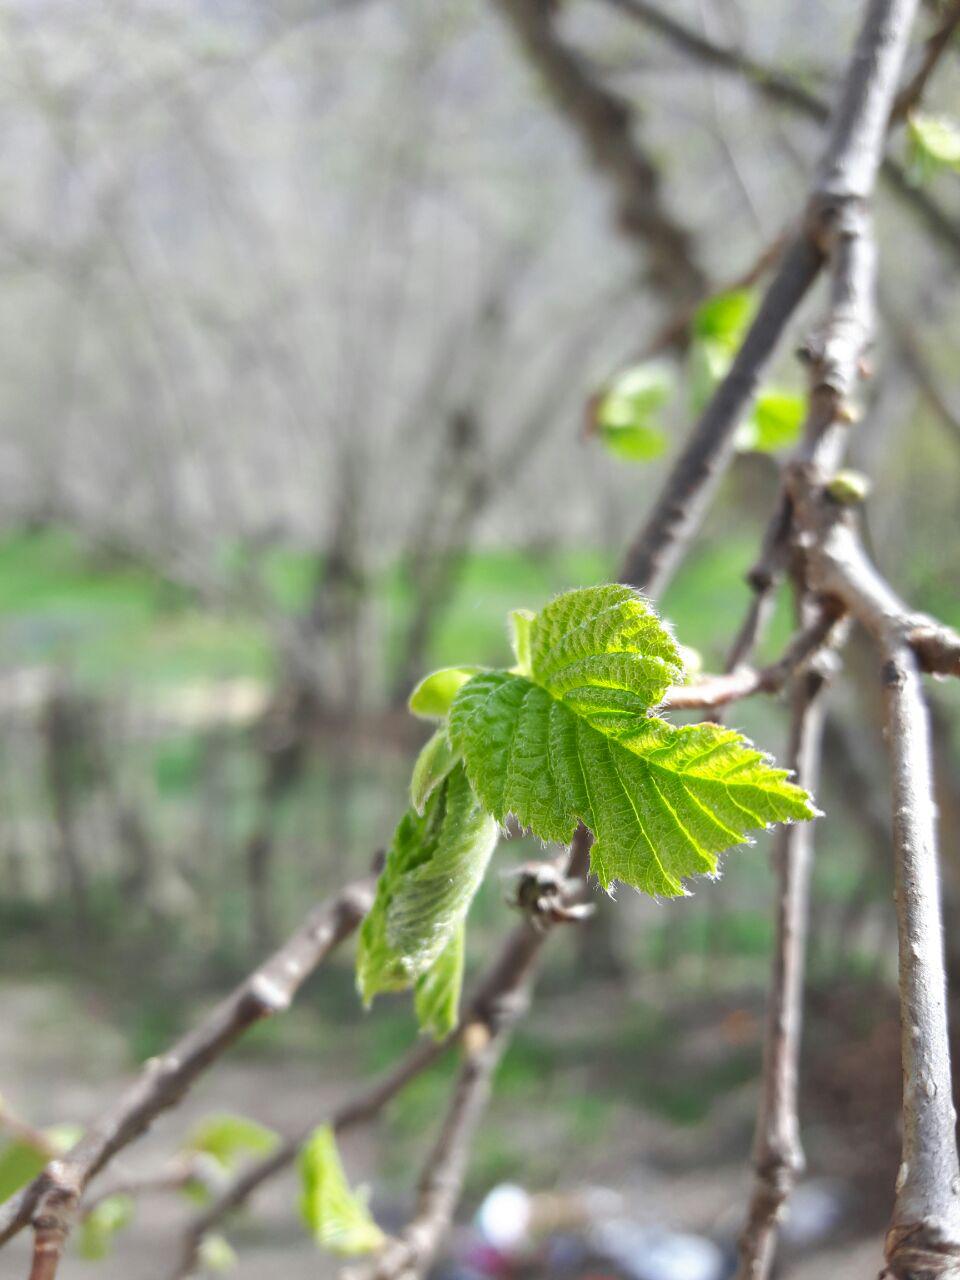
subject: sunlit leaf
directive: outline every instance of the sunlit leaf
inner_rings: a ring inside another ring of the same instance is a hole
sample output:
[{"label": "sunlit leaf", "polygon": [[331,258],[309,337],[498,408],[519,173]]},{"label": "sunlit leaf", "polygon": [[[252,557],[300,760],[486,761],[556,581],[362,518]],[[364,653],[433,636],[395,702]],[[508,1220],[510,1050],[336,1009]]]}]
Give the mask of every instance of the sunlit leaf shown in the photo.
[{"label": "sunlit leaf", "polygon": [[335,1253],[347,1256],[370,1252],[384,1244],[385,1237],[368,1210],[364,1196],[350,1188],[341,1163],[333,1131],[329,1126],[321,1126],[315,1130],[302,1149],[299,1164],[301,1183],[301,1212],[305,1225],[319,1244]]},{"label": "sunlit leaf", "polygon": [[237,1263],[237,1254],[224,1236],[214,1233],[208,1233],[202,1238],[198,1250],[198,1261],[202,1271],[215,1274],[224,1274],[234,1269]]},{"label": "sunlit leaf", "polygon": [[531,625],[531,675],[494,671],[478,674],[461,688],[451,708],[450,735],[479,799],[500,823],[511,815],[541,839],[568,844],[579,820],[593,832],[592,867],[605,888],[618,879],[652,895],[682,895],[684,877],[717,871],[717,854],[772,823],[814,817],[810,798],[735,731],[710,723],[677,728],[649,713],[670,686],[684,677],[676,642],[649,605],[629,587],[606,586],[565,593],[540,612]]}]

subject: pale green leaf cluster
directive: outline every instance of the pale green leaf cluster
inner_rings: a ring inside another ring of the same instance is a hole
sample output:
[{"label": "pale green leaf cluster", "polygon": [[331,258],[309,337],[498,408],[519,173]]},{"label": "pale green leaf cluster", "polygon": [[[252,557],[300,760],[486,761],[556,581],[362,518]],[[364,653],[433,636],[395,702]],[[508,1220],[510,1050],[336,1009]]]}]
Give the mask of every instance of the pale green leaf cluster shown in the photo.
[{"label": "pale green leaf cluster", "polygon": [[[611,382],[597,401],[593,416],[597,435],[610,452],[629,460],[646,462],[662,454],[667,440],[659,417],[673,396],[678,380],[668,367],[658,361],[632,367]],[[682,380],[688,392],[690,408],[700,414],[729,368],[756,312],[757,298],[753,290],[745,289],[714,295],[697,308],[691,327],[691,340]],[[761,389],[754,407],[737,431],[736,442],[740,451],[775,452],[794,444],[799,437],[806,410],[803,396],[773,385]]]},{"label": "pale green leaf cluster", "polygon": [[366,1003],[379,992],[415,987],[415,1006],[421,1026],[439,1039],[456,1028],[463,973],[465,919],[496,844],[498,828],[512,818],[543,841],[567,844],[581,821],[593,834],[592,868],[604,889],[619,881],[653,896],[682,896],[685,878],[717,872],[718,854],[773,823],[814,817],[810,798],[736,731],[710,723],[676,727],[654,714],[668,689],[685,680],[682,649],[647,601],[627,586],[608,585],[563,593],[537,614],[517,610],[510,617],[516,664],[510,671],[452,667],[429,675],[412,694],[411,707],[419,715],[441,722],[421,752],[413,773],[410,807],[395,830],[372,909],[362,925],[357,965],[358,985]]},{"label": "pale green leaf cluster", "polygon": [[342,1166],[333,1131],[329,1126],[321,1126],[314,1131],[301,1150],[299,1165],[301,1184],[300,1208],[304,1223],[319,1245],[339,1255],[350,1256],[374,1251],[384,1243],[385,1236],[370,1214],[364,1194],[351,1189]]}]

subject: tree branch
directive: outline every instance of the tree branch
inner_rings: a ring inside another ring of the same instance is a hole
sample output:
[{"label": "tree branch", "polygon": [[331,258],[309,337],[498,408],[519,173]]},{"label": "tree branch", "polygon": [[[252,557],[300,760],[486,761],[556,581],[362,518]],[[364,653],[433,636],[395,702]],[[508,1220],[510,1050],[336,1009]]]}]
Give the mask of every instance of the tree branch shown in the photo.
[{"label": "tree branch", "polygon": [[665,710],[709,709],[713,710],[758,692],[776,693],[783,689],[799,668],[830,640],[843,611],[833,601],[816,609],[812,618],[793,638],[778,661],[761,668],[740,666],[723,675],[707,676],[688,685],[674,687],[667,691],[662,704]]},{"label": "tree branch", "polygon": [[32,1222],[35,1234],[33,1280],[44,1280],[55,1275],[66,1239],[77,1216],[80,1199],[91,1178],[149,1126],[159,1113],[176,1103],[203,1072],[253,1024],[287,1008],[305,978],[359,924],[373,900],[373,881],[366,880],[350,885],[328,902],[314,909],[296,934],[166,1054],[148,1061],[139,1077],[64,1156],[50,1162],[44,1171],[5,1206],[0,1217],[0,1245]]},{"label": "tree branch", "polygon": [[[830,105],[796,79],[734,47],[719,44],[672,14],[665,13],[648,0],[604,0],[607,4],[636,19],[680,51],[715,70],[737,77],[763,99],[791,110],[814,122],[825,123],[830,117]],[[960,223],[929,194],[912,183],[902,165],[888,157],[882,161],[881,172],[891,192],[923,221],[930,233],[955,254],[960,253]],[[929,40],[921,67],[891,105],[889,120],[891,127],[901,122],[919,100],[958,23],[953,4],[941,25]]]},{"label": "tree branch", "polygon": [[903,1075],[903,1145],[893,1213],[885,1244],[886,1274],[898,1280],[933,1280],[960,1275],[960,1166],[957,1151],[947,1024],[946,991],[936,841],[936,814],[932,783],[928,714],[916,659],[909,647],[883,648],[884,709],[890,756],[895,854],[895,884],[900,960],[901,1044]]},{"label": "tree branch", "polygon": [[647,521],[628,555],[628,580],[657,596],[671,578],[681,553],[698,528],[734,450],[734,432],[752,398],[761,375],[788,322],[828,257],[837,254],[831,314],[840,322],[824,339],[818,356],[840,395],[846,390],[847,379],[838,377],[836,362],[847,352],[857,327],[857,307],[862,301],[862,286],[871,261],[868,239],[862,234],[867,216],[865,208],[879,166],[885,132],[914,12],[916,0],[871,0],[832,119],[824,152],[816,172],[803,225],[787,251],[728,374],[720,384],[678,458]]}]

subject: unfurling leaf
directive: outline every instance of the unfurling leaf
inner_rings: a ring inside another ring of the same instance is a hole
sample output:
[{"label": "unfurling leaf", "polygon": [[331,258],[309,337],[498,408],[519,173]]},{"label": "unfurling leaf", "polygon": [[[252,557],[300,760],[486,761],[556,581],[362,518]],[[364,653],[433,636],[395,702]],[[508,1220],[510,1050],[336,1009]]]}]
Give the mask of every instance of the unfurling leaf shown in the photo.
[{"label": "unfurling leaf", "polygon": [[186,1150],[204,1153],[212,1157],[227,1170],[233,1168],[241,1155],[264,1155],[273,1150],[279,1140],[276,1133],[254,1121],[239,1115],[225,1113],[207,1117],[200,1122],[190,1135],[185,1145]]},{"label": "unfurling leaf", "polygon": [[713,724],[675,727],[649,713],[670,686],[683,678],[677,643],[649,605],[630,588],[613,585],[570,592],[557,598],[536,616],[530,626],[530,676],[494,671],[477,674],[458,691],[450,712],[450,736],[477,796],[501,824],[511,815],[542,839],[567,844],[580,820],[593,832],[592,867],[604,888],[617,879],[651,895],[682,895],[684,876],[716,872],[717,854],[771,823],[815,816],[809,797],[736,732]]},{"label": "unfurling leaf", "polygon": [[443,960],[443,954],[465,918],[498,839],[498,825],[479,803],[461,764],[457,764],[427,798],[423,815],[408,810],[396,829],[378,885],[375,901],[361,928],[357,962],[358,986],[367,1004],[378,992],[405,989]]},{"label": "unfurling leaf", "polygon": [[596,402],[594,422],[598,436],[606,448],[617,456],[630,461],[649,461],[661,455],[667,441],[657,419],[658,413],[668,401],[673,391],[674,377],[666,366],[652,363],[633,367],[618,376]]},{"label": "unfurling leaf", "polygon": [[132,1221],[135,1211],[134,1200],[128,1195],[119,1194],[110,1196],[96,1204],[83,1220],[79,1231],[79,1251],[82,1257],[88,1260],[101,1260],[108,1255],[115,1235]]},{"label": "unfurling leaf", "polygon": [[914,112],[908,118],[908,147],[910,171],[915,182],[920,183],[942,170],[949,169],[960,171],[960,123],[947,117]]},{"label": "unfurling leaf", "polygon": [[442,719],[446,716],[457,690],[469,679],[481,669],[477,667],[452,667],[438,670],[425,677],[414,689],[409,698],[408,705],[411,712],[420,718],[431,719]]},{"label": "unfurling leaf", "polygon": [[795,393],[771,388],[761,392],[750,416],[740,427],[735,435],[738,450],[770,453],[794,444],[799,437],[804,420],[806,409],[804,397]]},{"label": "unfurling leaf", "polygon": [[461,923],[431,968],[416,980],[414,1003],[419,1026],[438,1040],[444,1039],[456,1028],[459,1018],[459,1001],[463,982],[465,926]]},{"label": "unfurling leaf", "polygon": [[305,1225],[319,1244],[337,1254],[348,1256],[372,1251],[383,1245],[385,1237],[368,1210],[365,1196],[351,1189],[344,1174],[332,1128],[322,1125],[314,1131],[302,1149],[299,1164],[301,1180],[301,1212]]},{"label": "unfurling leaf", "polygon": [[411,804],[418,815],[423,815],[427,801],[432,792],[448,775],[459,759],[458,754],[452,748],[445,728],[442,727],[435,732],[422,749],[415,764],[411,779]]}]

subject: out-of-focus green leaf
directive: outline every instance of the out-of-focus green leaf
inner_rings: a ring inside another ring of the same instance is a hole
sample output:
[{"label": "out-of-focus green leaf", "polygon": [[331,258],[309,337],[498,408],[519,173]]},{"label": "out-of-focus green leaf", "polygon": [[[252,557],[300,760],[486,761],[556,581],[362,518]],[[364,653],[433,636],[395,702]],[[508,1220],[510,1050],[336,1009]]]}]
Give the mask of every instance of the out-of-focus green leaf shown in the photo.
[{"label": "out-of-focus green leaf", "polygon": [[756,294],[751,290],[736,290],[709,298],[696,312],[692,328],[693,336],[688,363],[688,385],[691,404],[695,412],[700,412],[706,404],[718,383],[726,374],[756,310]]},{"label": "out-of-focus green leaf", "polygon": [[667,366],[657,363],[648,363],[630,368],[614,379],[597,403],[595,411],[595,424],[598,437],[610,452],[623,459],[633,461],[647,461],[659,456],[665,448],[665,437],[655,418],[673,394],[675,383],[674,375]]},{"label": "out-of-focus green leaf", "polygon": [[804,397],[796,393],[775,389],[769,389],[760,393],[750,417],[739,428],[736,435],[736,446],[742,451],[773,452],[794,444],[799,438],[805,416],[806,408]]},{"label": "out-of-focus green leaf", "polygon": [[100,1260],[107,1256],[111,1248],[115,1235],[132,1221],[135,1211],[134,1201],[129,1195],[117,1194],[106,1198],[95,1206],[82,1222],[79,1233],[79,1252],[86,1260]]},{"label": "out-of-focus green leaf", "polygon": [[960,171],[960,123],[947,117],[914,112],[908,118],[908,149],[910,172],[915,181],[920,183],[942,170],[948,169]]},{"label": "out-of-focus green leaf", "polygon": [[408,701],[410,711],[419,718],[432,719],[441,719],[445,717],[458,689],[481,669],[477,667],[450,667],[435,671],[423,678],[412,691]]},{"label": "out-of-focus green leaf", "polygon": [[756,309],[756,294],[751,290],[735,290],[711,297],[699,307],[694,317],[693,332],[695,339],[709,342],[726,349],[728,353],[734,352],[740,344]]},{"label": "out-of-focus green leaf", "polygon": [[[7,1199],[41,1172],[48,1162],[48,1157],[29,1144],[18,1140],[13,1140],[0,1147],[0,1201]],[[57,1152],[66,1152],[80,1137],[83,1131],[80,1126],[68,1123],[51,1127],[43,1131],[43,1136]]]},{"label": "out-of-focus green leaf", "polygon": [[531,627],[535,614],[529,609],[516,609],[511,611],[509,618],[512,646],[516,660],[516,671],[520,674],[528,674],[530,667],[530,641]]},{"label": "out-of-focus green leaf", "polygon": [[223,1235],[215,1234],[204,1235],[198,1250],[198,1260],[202,1270],[209,1273],[222,1274],[229,1272],[236,1266],[237,1258],[235,1251]]},{"label": "out-of-focus green leaf", "polygon": [[301,1213],[306,1226],[319,1244],[337,1254],[348,1256],[374,1251],[383,1244],[385,1237],[368,1210],[365,1195],[350,1188],[341,1163],[333,1131],[329,1126],[321,1126],[315,1130],[302,1149],[299,1164],[301,1180]]},{"label": "out-of-focus green leaf", "polygon": [[276,1133],[248,1118],[231,1114],[218,1114],[206,1118],[194,1129],[186,1144],[186,1149],[205,1153],[213,1157],[226,1168],[231,1168],[242,1155],[265,1155],[274,1149],[278,1140]]},{"label": "out-of-focus green leaf", "polygon": [[619,427],[600,427],[598,433],[601,440],[607,450],[615,456],[625,461],[640,462],[652,461],[662,455],[666,447],[666,437],[662,430],[651,425],[635,425]]}]

